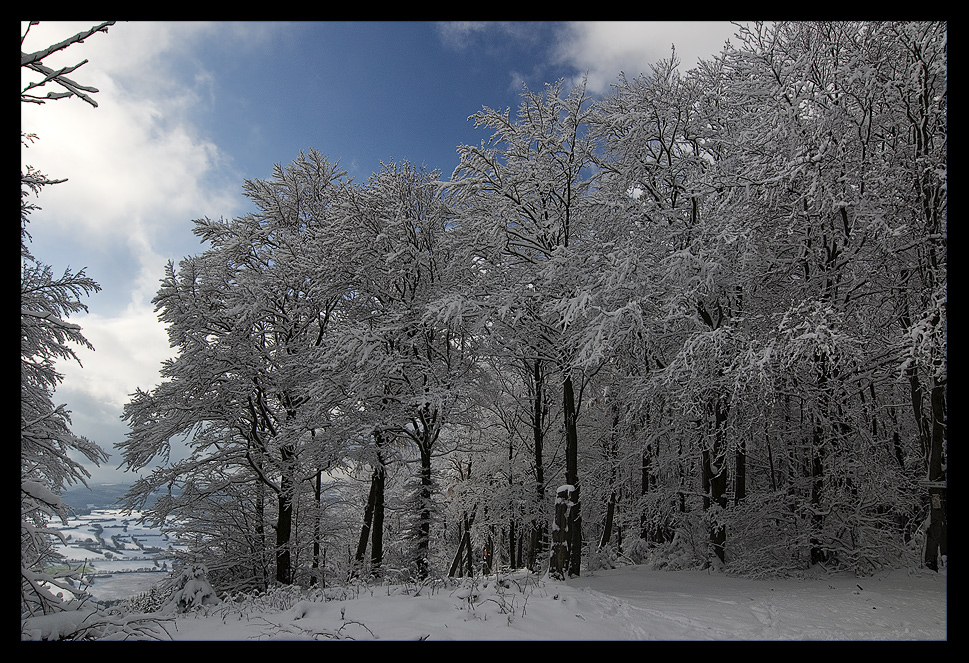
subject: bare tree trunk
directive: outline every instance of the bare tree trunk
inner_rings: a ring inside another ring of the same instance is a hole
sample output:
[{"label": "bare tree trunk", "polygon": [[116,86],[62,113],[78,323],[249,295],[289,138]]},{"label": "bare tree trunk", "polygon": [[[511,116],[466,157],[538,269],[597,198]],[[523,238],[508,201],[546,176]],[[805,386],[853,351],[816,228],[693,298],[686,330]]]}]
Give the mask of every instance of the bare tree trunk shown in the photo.
[{"label": "bare tree trunk", "polygon": [[385,468],[384,459],[380,450],[383,442],[382,434],[379,430],[374,432],[374,438],[376,449],[376,461],[373,467],[369,492],[364,514],[364,518],[354,559],[354,567],[351,572],[351,577],[358,577],[363,568],[367,545],[369,539],[371,543],[371,566],[370,575],[377,577],[381,576],[383,526],[384,514],[384,498]]},{"label": "bare tree trunk", "polygon": [[739,442],[735,460],[735,487],[734,506],[738,505],[743,501],[746,496],[746,441],[742,437]]},{"label": "bare tree trunk", "polygon": [[265,525],[265,496],[266,488],[265,484],[261,482],[257,482],[256,511],[256,533],[258,548],[258,571],[257,576],[260,580],[263,591],[268,590],[268,580],[270,576],[270,569],[268,555],[268,549]]},{"label": "bare tree trunk", "polygon": [[[727,507],[726,489],[727,485],[726,456],[724,430],[728,409],[722,397],[713,404],[714,414],[713,430],[709,433],[713,446],[712,450],[707,448],[707,443],[703,442],[703,449],[701,457],[701,471],[704,496],[704,510],[709,510],[712,504],[717,504],[721,509]],[[713,523],[710,530],[710,540],[715,554],[721,562],[725,562],[726,529],[721,525]]]},{"label": "bare tree trunk", "polygon": [[382,456],[378,451],[378,464],[374,469],[373,481],[375,486],[373,510],[373,520],[371,530],[371,575],[379,578],[382,574],[383,541],[386,470]]},{"label": "bare tree trunk", "polygon": [[[533,379],[533,394],[532,426],[534,450],[534,464],[536,495],[536,505],[543,510],[546,498],[543,453],[545,420],[547,416],[547,408],[545,403],[544,376],[541,366],[541,359],[536,359],[531,367]],[[539,562],[543,548],[546,531],[546,525],[543,519],[533,519],[531,523],[527,563],[527,567],[533,572],[538,570]]]},{"label": "bare tree trunk", "polygon": [[292,584],[293,580],[291,546],[293,519],[293,501],[295,488],[290,469],[296,452],[289,446],[285,444],[281,449],[283,471],[281,471],[278,512],[276,527],[276,580],[283,584]]},{"label": "bare tree trunk", "polygon": [[510,520],[509,524],[508,543],[508,562],[509,568],[515,568],[517,548],[517,530],[514,515]]},{"label": "bare tree trunk", "polygon": [[464,562],[464,571],[469,578],[473,575],[473,553],[470,535],[470,530],[474,520],[474,512],[470,517],[466,511],[463,514],[463,526],[458,549],[453,559],[449,572],[449,577],[453,577],[459,573],[462,569],[462,562]]},{"label": "bare tree trunk", "polygon": [[568,572],[569,576],[576,577],[580,575],[582,551],[582,529],[580,491],[577,463],[577,448],[578,444],[577,427],[577,413],[572,379],[571,375],[566,375],[563,387],[563,406],[565,422],[566,444],[566,481],[571,487],[568,503]]},{"label": "bare tree trunk", "polygon": [[314,521],[313,546],[313,551],[310,581],[310,585],[316,585],[320,574],[321,556],[321,548],[320,544],[321,538],[322,491],[322,469],[318,469],[315,477],[314,496],[314,503],[316,507],[316,513]]},{"label": "bare tree trunk", "polygon": [[929,526],[926,533],[924,559],[925,567],[937,572],[939,567],[938,555],[947,555],[946,474],[943,468],[943,459],[945,440],[946,410],[945,397],[945,381],[931,387],[930,394],[932,424],[928,470],[929,493],[930,503]]},{"label": "bare tree trunk", "polygon": [[616,492],[613,490],[607,503],[603,530],[599,545],[600,550],[605,548],[609,543],[612,535],[616,500]]},{"label": "bare tree trunk", "polygon": [[358,577],[359,573],[362,568],[366,553],[366,549],[370,538],[377,490],[377,477],[378,471],[375,467],[372,474],[367,502],[365,507],[363,524],[361,530],[356,551],[354,558],[354,568],[352,572],[352,577]]},{"label": "bare tree trunk", "polygon": [[429,573],[429,555],[430,521],[431,517],[430,508],[432,479],[431,474],[431,458],[429,446],[420,445],[420,456],[421,464],[420,468],[419,511],[419,519],[418,523],[416,557],[415,562],[419,579],[426,579]]},{"label": "bare tree trunk", "polygon": [[564,579],[568,568],[569,556],[569,509],[571,490],[571,485],[560,486],[556,494],[553,529],[552,530],[552,543],[549,574],[554,578],[560,580]]},{"label": "bare tree trunk", "polygon": [[812,510],[812,534],[810,538],[810,565],[814,565],[827,560],[827,554],[823,548],[821,540],[821,534],[824,523],[822,512],[822,494],[824,483],[824,478],[822,450],[823,441],[819,423],[815,425],[811,449],[811,461],[810,474],[811,482],[810,503]]}]

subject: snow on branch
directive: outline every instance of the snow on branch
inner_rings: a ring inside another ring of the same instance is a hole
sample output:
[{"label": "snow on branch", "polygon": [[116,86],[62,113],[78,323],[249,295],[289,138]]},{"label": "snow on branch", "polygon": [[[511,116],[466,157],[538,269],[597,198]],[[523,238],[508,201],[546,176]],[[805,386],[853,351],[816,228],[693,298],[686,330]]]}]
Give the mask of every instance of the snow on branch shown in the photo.
[{"label": "snow on branch", "polygon": [[[21,53],[21,66],[45,75],[42,81],[29,83],[21,92],[21,102],[44,104],[46,100],[65,98],[75,95],[95,107],[99,105],[87,93],[96,93],[99,89],[89,86],[82,85],[66,77],[66,74],[70,74],[88,61],[84,60],[76,65],[55,70],[40,63],[44,58],[75,43],[81,43],[88,37],[98,32],[107,32],[108,28],[116,22],[108,21],[34,53]],[[65,88],[67,92],[49,92],[43,98],[32,94],[27,94],[28,90],[41,87],[52,81]]]}]

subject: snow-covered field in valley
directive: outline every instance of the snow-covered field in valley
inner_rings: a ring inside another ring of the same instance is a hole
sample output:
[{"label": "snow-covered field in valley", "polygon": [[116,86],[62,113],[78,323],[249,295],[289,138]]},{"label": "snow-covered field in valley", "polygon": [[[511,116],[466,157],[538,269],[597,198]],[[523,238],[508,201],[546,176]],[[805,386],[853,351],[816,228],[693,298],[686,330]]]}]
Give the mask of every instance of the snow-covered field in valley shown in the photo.
[{"label": "snow-covered field in valley", "polygon": [[126,514],[122,510],[111,508],[98,508],[89,513],[71,517],[66,525],[54,523],[65,537],[66,543],[56,542],[56,550],[72,568],[80,571],[88,585],[87,591],[98,600],[109,601],[121,599],[146,590],[167,575],[172,566],[173,554],[176,544],[160,531],[138,523],[141,514],[137,512]]}]

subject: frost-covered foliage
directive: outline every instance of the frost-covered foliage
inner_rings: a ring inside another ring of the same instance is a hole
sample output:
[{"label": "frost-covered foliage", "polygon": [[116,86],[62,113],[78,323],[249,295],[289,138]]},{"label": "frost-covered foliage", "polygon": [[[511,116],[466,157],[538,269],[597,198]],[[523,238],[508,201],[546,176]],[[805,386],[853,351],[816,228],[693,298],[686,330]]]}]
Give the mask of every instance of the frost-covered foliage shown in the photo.
[{"label": "frost-covered foliage", "polygon": [[[74,346],[91,348],[78,325],[68,321],[69,315],[88,310],[80,299],[101,288],[83,272],[72,272],[69,268],[58,278],[52,268],[34,257],[29,249],[29,216],[38,206],[30,201],[44,186],[65,182],[51,179],[29,166],[21,174],[21,420],[21,612],[23,616],[50,613],[64,608],[74,589],[69,580],[71,572],[48,572],[48,566],[57,559],[51,543],[56,530],[48,526],[52,518],[66,519],[67,508],[58,496],[67,485],[84,482],[89,475],[79,458],[98,464],[108,457],[97,444],[71,432],[69,410],[53,402],[54,389],[64,378],[55,365],[60,360],[77,361]],[[29,84],[22,91],[21,102],[40,103],[75,95],[93,105],[97,105],[88,94],[98,90],[78,84],[64,75],[81,66],[54,71],[42,63],[45,57],[99,31],[107,32],[107,23],[33,53],[22,53],[22,68],[41,74],[41,80]],[[56,84],[67,90],[38,97],[31,91],[50,83]],[[38,137],[21,131],[21,141],[26,146]]]},{"label": "frost-covered foliage", "polygon": [[192,611],[208,605],[214,605],[220,602],[219,598],[207,578],[207,568],[201,564],[185,565],[170,577],[161,588],[161,592],[167,596],[161,612],[173,612],[183,613]]},{"label": "frost-covered foliage", "polygon": [[547,598],[552,591],[538,575],[519,572],[477,576],[472,578],[456,579],[435,577],[413,582],[356,583],[324,588],[277,587],[263,593],[237,595],[216,606],[207,608],[199,614],[217,618],[224,623],[243,621],[256,623],[263,639],[362,640],[377,639],[373,629],[382,624],[369,622],[368,617],[361,613],[354,601],[361,598],[382,598],[388,601],[434,599],[447,596],[448,611],[457,610],[468,620],[498,620],[499,624],[511,624],[525,615],[531,596]]},{"label": "frost-covered foliage", "polygon": [[[215,590],[272,593],[274,584],[330,585],[354,578],[414,580],[516,569],[547,571],[553,536],[558,536],[555,574],[572,574],[634,562],[660,569],[716,569],[753,575],[796,573],[809,566],[866,573],[909,561],[917,548],[930,569],[945,555],[946,381],[946,28],[940,23],[775,23],[744,26],[719,55],[684,73],[674,55],[639,78],[621,76],[612,94],[596,101],[560,83],[524,93],[517,115],[488,108],[473,116],[477,127],[493,133],[479,146],[460,146],[461,163],[448,181],[406,164],[387,164],[360,186],[314,151],[245,188],[260,212],[240,219],[196,222],[209,249],[167,269],[156,302],[180,355],[162,371],[167,382],[129,402],[125,461],[134,469],[166,456],[172,439],[187,435],[193,453],[135,486],[134,501],[167,484],[183,489],[154,508],[155,517],[176,516],[192,562],[206,562]],[[555,485],[572,487],[556,519]]]},{"label": "frost-covered foliage", "polygon": [[21,621],[21,640],[44,641],[123,641],[146,640],[153,641],[171,639],[165,625],[170,619],[153,615],[133,613],[122,614],[117,611],[104,611],[89,607],[79,607],[46,614],[29,617]]}]

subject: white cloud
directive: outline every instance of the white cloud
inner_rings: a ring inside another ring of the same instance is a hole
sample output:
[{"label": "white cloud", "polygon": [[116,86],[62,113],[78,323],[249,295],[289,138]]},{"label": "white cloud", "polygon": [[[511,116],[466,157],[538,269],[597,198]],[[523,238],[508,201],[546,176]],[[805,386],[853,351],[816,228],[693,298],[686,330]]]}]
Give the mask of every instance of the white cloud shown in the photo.
[{"label": "white cloud", "polygon": [[648,72],[651,64],[670,56],[673,44],[684,71],[696,66],[697,59],[709,57],[720,52],[725,42],[734,34],[737,27],[727,22],[577,22],[569,25],[569,29],[563,32],[555,50],[557,60],[575,67],[580,72],[578,79],[588,71],[587,90],[597,94],[608,92],[610,85],[616,81],[620,71],[632,77]]},{"label": "white cloud", "polygon": [[[230,29],[234,33],[248,28],[198,23],[118,23],[105,34],[97,34],[50,57],[44,64],[55,68],[90,60],[70,75],[77,83],[98,88],[96,109],[78,99],[63,99],[39,105],[22,103],[22,130],[38,134],[39,140],[22,152],[22,163],[33,165],[52,178],[68,178],[66,183],[44,188],[37,201],[42,209],[31,216],[32,253],[58,271],[78,261],[78,253],[54,257],[45,251],[45,238],[57,237],[58,245],[96,247],[85,255],[115,255],[114,262],[133,265],[133,269],[119,280],[101,284],[104,290],[89,303],[93,312],[72,317],[96,350],[75,348],[83,367],[74,362],[60,362],[57,367],[66,377],[53,398],[73,411],[73,430],[92,439],[110,452],[112,444],[123,438],[122,408],[136,387],[149,388],[158,383],[160,363],[174,354],[151,303],[166,260],[183,256],[182,246],[197,250],[199,241],[191,233],[191,220],[203,216],[231,216],[242,209],[241,178],[231,172],[224,154],[196,125],[197,109],[211,104],[215,88],[211,73],[191,54],[197,42]],[[23,50],[36,51],[97,24],[98,20],[78,23],[43,23],[31,29]],[[104,314],[97,303],[107,297],[114,298],[113,314]]]},{"label": "white cloud", "polygon": [[73,322],[80,325],[83,333],[96,349],[77,348],[76,353],[82,365],[75,362],[64,362],[58,366],[65,377],[64,385],[58,389],[58,394],[63,395],[73,391],[83,392],[120,413],[130,394],[138,387],[149,389],[160,382],[159,369],[163,360],[174,356],[174,351],[170,348],[166,330],[159,324],[151,304],[133,304],[122,314],[115,317],[107,317],[94,313],[71,317]]},{"label": "white cloud", "polygon": [[450,21],[437,23],[437,30],[440,38],[445,45],[456,50],[463,50],[468,47],[476,35],[481,33],[488,29],[489,22],[483,21]]},{"label": "white cloud", "polygon": [[[443,44],[457,50],[464,50],[472,47],[485,50],[506,48],[509,41],[532,44],[541,36],[553,35],[548,55],[552,63],[567,66],[578,71],[572,82],[577,83],[588,73],[587,90],[594,94],[607,93],[621,71],[632,77],[649,72],[651,64],[670,56],[673,44],[684,71],[696,66],[697,59],[719,54],[726,40],[733,36],[737,27],[728,22],[655,21],[651,22],[622,21],[556,22],[545,23],[542,27],[552,27],[551,32],[536,29],[534,24],[527,22],[503,22],[459,21],[438,24],[438,32]],[[510,73],[513,89],[518,92],[521,80],[546,77],[548,72],[536,71],[530,75],[519,72]]]},{"label": "white cloud", "polygon": [[[104,241],[106,235],[142,233],[150,238],[169,229],[174,219],[188,221],[204,214],[230,213],[240,206],[239,180],[219,176],[227,171],[224,154],[193,127],[189,109],[203,94],[192,87],[179,88],[172,78],[164,78],[164,68],[155,66],[163,46],[171,41],[164,28],[155,35],[135,40],[125,32],[129,25],[113,26],[108,35],[94,35],[79,47],[87,47],[102,39],[99,52],[65,50],[59,63],[78,63],[83,56],[91,59],[73,75],[78,82],[98,88],[96,109],[74,98],[38,105],[22,103],[22,129],[38,134],[39,140],[24,152],[22,160],[52,177],[67,177],[68,183],[46,189],[42,195],[43,223],[56,225],[58,232],[76,233],[82,242]],[[143,33],[151,24],[135,24],[134,33]],[[195,76],[203,89],[209,86],[204,74]],[[143,78],[132,77],[132,71],[145,71]],[[134,88],[122,85],[122,80],[135,81]],[[103,45],[114,39],[111,49]]]}]

